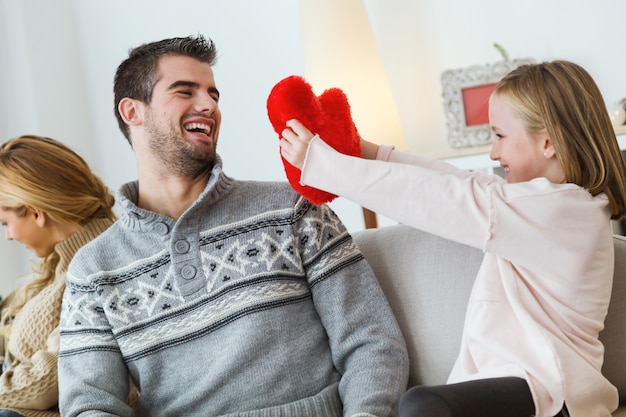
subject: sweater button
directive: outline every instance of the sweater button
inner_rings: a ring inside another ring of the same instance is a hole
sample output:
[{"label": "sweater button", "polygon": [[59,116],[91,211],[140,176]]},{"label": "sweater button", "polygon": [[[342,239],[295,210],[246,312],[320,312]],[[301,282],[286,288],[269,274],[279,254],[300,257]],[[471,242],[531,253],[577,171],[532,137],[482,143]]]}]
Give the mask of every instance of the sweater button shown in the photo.
[{"label": "sweater button", "polygon": [[188,280],[194,278],[196,274],[196,269],[194,266],[190,265],[185,265],[181,270],[181,275],[183,278]]},{"label": "sweater button", "polygon": [[189,251],[190,245],[186,240],[180,240],[176,241],[174,245],[174,250],[178,253],[185,253]]},{"label": "sweater button", "polygon": [[160,222],[155,224],[154,229],[155,230],[157,234],[164,236],[165,235],[169,232],[169,227],[164,223]]}]

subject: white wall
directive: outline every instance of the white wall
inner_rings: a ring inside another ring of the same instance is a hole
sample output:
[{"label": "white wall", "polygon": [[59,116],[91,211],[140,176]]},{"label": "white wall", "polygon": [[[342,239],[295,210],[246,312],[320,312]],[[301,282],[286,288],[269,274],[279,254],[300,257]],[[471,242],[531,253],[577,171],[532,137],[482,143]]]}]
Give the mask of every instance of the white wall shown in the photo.
[{"label": "white wall", "polygon": [[392,0],[381,1],[366,0],[380,49],[395,96],[408,145],[413,152],[437,154],[445,153],[449,150],[445,142],[445,124],[441,101],[440,74],[445,70],[495,62],[501,57],[492,44],[496,42],[504,46],[512,58],[532,57],[539,61],[557,59],[568,59],[581,64],[594,76],[608,104],[626,96],[626,56],[621,52],[626,34],[624,19],[626,15],[626,2],[619,0],[529,0],[521,2],[488,0],[424,0],[420,1]]},{"label": "white wall", "polygon": [[[0,0],[0,142],[24,133],[44,134],[64,141],[82,154],[113,190],[136,175],[132,151],[119,131],[113,114],[112,79],[116,67],[132,46],[166,37],[202,33],[214,39],[221,55],[215,69],[223,118],[218,151],[223,156],[226,173],[241,179],[284,180],[276,137],[266,117],[265,100],[273,85],[285,76],[304,73],[299,2],[294,0],[57,0]],[[485,0],[364,0],[396,103],[408,147],[412,152],[436,155],[450,151],[447,145],[439,76],[443,70],[497,61],[501,57],[491,44],[500,42],[513,58],[530,57],[540,60],[562,58],[577,61],[592,73],[609,103],[626,96],[626,56],[622,52],[625,35],[626,2],[619,0],[528,0],[524,2]],[[27,271],[27,256],[17,243],[0,240],[0,259],[6,275],[0,279],[0,294],[6,294],[17,275]],[[352,231],[363,228],[360,208],[339,198],[331,204]],[[371,104],[376,106],[376,91],[371,91]]]}]

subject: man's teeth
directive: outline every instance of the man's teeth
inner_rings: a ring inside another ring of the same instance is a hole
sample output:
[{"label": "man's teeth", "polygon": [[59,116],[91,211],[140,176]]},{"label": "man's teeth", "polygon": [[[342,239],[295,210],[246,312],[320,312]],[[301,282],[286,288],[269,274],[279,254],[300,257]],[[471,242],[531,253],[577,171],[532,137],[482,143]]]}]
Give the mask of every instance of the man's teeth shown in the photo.
[{"label": "man's teeth", "polygon": [[201,132],[207,135],[210,134],[211,130],[209,126],[205,124],[199,123],[191,123],[184,126],[187,131],[192,131]]}]

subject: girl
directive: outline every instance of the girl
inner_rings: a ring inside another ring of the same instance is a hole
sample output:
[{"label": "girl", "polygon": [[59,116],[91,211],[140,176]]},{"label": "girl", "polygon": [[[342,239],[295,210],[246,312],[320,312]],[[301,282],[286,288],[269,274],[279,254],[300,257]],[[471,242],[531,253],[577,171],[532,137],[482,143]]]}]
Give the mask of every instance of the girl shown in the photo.
[{"label": "girl", "polygon": [[361,140],[362,155],[371,161],[339,154],[294,119],[282,133],[281,151],[286,160],[302,170],[301,183],[344,196],[369,209],[431,233],[482,249],[485,254],[469,301],[460,352],[446,385],[433,387],[414,387],[404,394],[400,406],[400,416],[550,417],[554,416],[609,417],[618,404],[617,390],[601,373],[604,349],[599,339],[611,294],[614,259],[610,219],[621,219],[626,213],[626,170],[601,93],[590,75],[581,67],[565,60],[517,67],[499,82],[489,102],[489,119],[494,138],[490,157],[500,163],[506,178],[460,170],[440,161],[406,154]]},{"label": "girl", "polygon": [[0,377],[0,416],[58,416],[57,360],[59,345],[58,327],[67,266],[77,250],[109,227],[115,219],[113,210],[114,198],[102,181],[91,171],[83,159],[63,144],[50,138],[35,136],[22,136],[0,145],[0,221],[5,229],[5,237],[9,240],[16,240],[23,244],[41,260],[36,267],[32,276],[5,299],[0,306],[1,331],[4,337],[3,367]]}]

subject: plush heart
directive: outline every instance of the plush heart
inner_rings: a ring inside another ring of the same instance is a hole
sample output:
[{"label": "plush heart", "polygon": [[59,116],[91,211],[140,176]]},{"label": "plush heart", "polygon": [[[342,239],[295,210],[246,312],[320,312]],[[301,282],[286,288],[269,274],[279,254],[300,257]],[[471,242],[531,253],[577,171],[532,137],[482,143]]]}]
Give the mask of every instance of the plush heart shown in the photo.
[{"label": "plush heart", "polygon": [[[360,139],[356,127],[352,119],[350,108],[346,95],[339,88],[331,88],[326,90],[320,95],[316,97],[311,86],[300,76],[289,76],[276,84],[271,91],[267,100],[267,110],[270,121],[279,138],[288,120],[297,119],[312,132],[317,134],[329,145],[339,152],[350,155],[361,156]],[[311,202],[318,205],[332,201],[337,196],[322,190],[300,184],[301,171],[285,160],[281,155],[287,178],[294,190]]]}]

